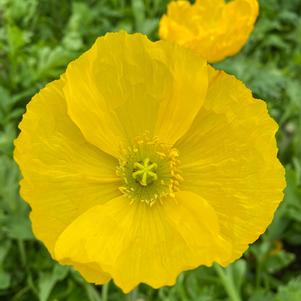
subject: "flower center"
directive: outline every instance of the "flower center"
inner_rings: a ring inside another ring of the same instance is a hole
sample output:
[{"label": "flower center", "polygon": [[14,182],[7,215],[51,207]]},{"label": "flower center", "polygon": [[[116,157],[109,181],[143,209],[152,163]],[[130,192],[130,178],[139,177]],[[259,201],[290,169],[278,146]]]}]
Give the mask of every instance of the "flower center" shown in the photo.
[{"label": "flower center", "polygon": [[128,147],[122,151],[122,155],[119,161],[119,165],[117,168],[117,174],[122,178],[123,184],[120,188],[120,191],[129,197],[131,202],[138,201],[144,202],[151,206],[158,201],[162,203],[165,197],[174,197],[174,192],[178,191],[178,187],[183,179],[180,175],[179,168],[178,151],[170,146],[160,143],[157,138],[151,139],[145,134],[144,136],[136,138],[134,142]]}]

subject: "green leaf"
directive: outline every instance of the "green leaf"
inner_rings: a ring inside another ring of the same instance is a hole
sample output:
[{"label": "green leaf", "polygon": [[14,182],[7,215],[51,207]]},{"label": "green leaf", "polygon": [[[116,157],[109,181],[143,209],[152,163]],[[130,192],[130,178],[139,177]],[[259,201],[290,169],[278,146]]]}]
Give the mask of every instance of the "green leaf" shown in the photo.
[{"label": "green leaf", "polygon": [[8,272],[2,271],[0,268],[0,290],[2,289],[6,289],[10,287],[11,281],[11,276]]},{"label": "green leaf", "polygon": [[38,280],[39,296],[39,301],[47,301],[56,283],[64,279],[68,273],[69,269],[66,267],[61,266],[56,264],[51,272],[48,272],[40,273],[39,282]]},{"label": "green leaf", "polygon": [[300,277],[290,281],[286,286],[281,286],[274,300],[272,301],[300,301],[301,299],[301,279]]}]

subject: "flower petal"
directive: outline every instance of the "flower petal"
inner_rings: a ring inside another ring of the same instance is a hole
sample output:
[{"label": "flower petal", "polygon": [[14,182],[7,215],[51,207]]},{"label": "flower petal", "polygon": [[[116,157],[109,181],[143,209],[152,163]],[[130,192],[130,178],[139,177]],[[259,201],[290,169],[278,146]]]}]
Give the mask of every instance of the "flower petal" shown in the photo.
[{"label": "flower petal", "polygon": [[[277,129],[276,123],[269,117],[265,103],[252,97],[251,93],[239,80],[222,72],[211,69],[208,95],[203,107],[200,111],[191,128],[176,146],[179,151],[184,180],[181,188],[195,192],[207,200],[217,212],[223,237],[233,245],[233,252],[231,260],[238,258],[246,249],[248,245],[256,240],[265,230],[272,220],[275,211],[283,197],[283,190],[285,186],[284,170],[277,158],[277,147],[275,139],[275,133]],[[220,263],[227,263],[230,261],[224,260]]]},{"label": "flower petal", "polygon": [[79,127],[88,141],[114,156],[118,156],[121,144],[132,143],[134,138],[148,132],[153,136],[158,136],[162,142],[172,144],[184,134],[191,124],[203,102],[207,87],[207,69],[206,62],[189,51],[163,41],[153,43],[141,34],[111,33],[96,40],[92,48],[68,66],[66,74],[66,85],[64,89],[68,106],[68,111],[72,119]]},{"label": "flower petal", "polygon": [[98,285],[107,283],[110,279],[110,275],[104,272],[103,271],[96,263],[85,263],[87,264],[72,263],[72,264],[77,271],[81,274],[84,279],[90,283],[98,284]]},{"label": "flower petal", "polygon": [[39,239],[43,240],[51,254],[53,251],[53,247],[58,236],[71,221],[92,206],[102,203],[119,195],[118,188],[120,179],[116,176],[115,170],[118,163],[114,158],[106,154],[94,146],[87,143],[79,130],[72,122],[66,112],[66,104],[62,93],[63,81],[59,79],[49,84],[36,95],[27,106],[27,110],[20,125],[21,133],[15,142],[15,159],[19,165],[24,178],[21,182],[21,195],[30,205],[32,209],[31,218],[34,232]]},{"label": "flower petal", "polygon": [[130,204],[129,199],[123,196],[101,205],[92,208],[78,218],[62,233],[55,247],[55,256],[61,262],[69,264],[73,262],[85,263],[93,261],[98,263],[104,270],[110,274],[118,286],[122,288],[124,292],[128,292],[141,282],[146,283],[156,288],[161,286],[174,284],[176,277],[181,271],[193,268],[202,264],[210,265],[216,260],[227,257],[230,252],[229,245],[220,237],[217,218],[213,209],[199,196],[189,192],[178,192],[175,199],[165,199],[163,204],[157,203],[151,207],[142,202],[137,202]]},{"label": "flower petal", "polygon": [[249,36],[253,29],[259,10],[257,0],[234,0],[227,3],[223,0],[198,0],[195,4],[191,4],[187,1],[173,1],[169,4],[167,15],[163,16],[160,22],[160,36],[162,39],[172,41],[191,49],[210,62],[216,62],[235,54],[240,50],[247,41]]}]

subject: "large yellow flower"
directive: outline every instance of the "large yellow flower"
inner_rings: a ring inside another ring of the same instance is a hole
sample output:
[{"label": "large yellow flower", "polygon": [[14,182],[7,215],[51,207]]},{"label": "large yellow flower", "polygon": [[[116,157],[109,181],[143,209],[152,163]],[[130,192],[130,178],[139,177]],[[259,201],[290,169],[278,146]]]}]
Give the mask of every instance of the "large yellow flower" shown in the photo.
[{"label": "large yellow flower", "polygon": [[191,4],[187,1],[180,0],[169,3],[167,15],[163,16],[160,22],[160,37],[177,43],[193,50],[210,62],[215,62],[237,53],[244,45],[253,29],[258,13],[258,4],[257,0],[233,0],[227,3],[223,0],[196,0],[195,4]]},{"label": "large yellow flower", "polygon": [[32,208],[31,219],[35,235],[45,243],[52,256],[61,263],[74,266],[88,281],[101,284],[112,278],[126,293],[142,282],[155,287],[174,284],[176,277],[181,271],[216,262],[226,265],[240,256],[246,249],[268,226],[283,195],[284,171],[277,158],[277,149],[274,135],[278,126],[269,116],[264,102],[253,98],[250,91],[234,77],[208,67],[205,61],[186,49],[164,41],[153,43],[141,34],[112,33],[98,39],[91,49],[70,64],[61,79],[52,82],[32,98],[20,126],[21,133],[16,142],[15,157],[22,171],[21,194]]}]

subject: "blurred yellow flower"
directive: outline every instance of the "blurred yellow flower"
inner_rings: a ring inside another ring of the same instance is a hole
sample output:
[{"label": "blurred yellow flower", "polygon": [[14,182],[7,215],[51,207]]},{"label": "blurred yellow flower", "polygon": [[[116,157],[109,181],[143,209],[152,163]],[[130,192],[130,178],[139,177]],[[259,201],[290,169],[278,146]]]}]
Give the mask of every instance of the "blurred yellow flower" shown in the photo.
[{"label": "blurred yellow flower", "polygon": [[168,7],[167,15],[163,16],[160,22],[160,35],[161,39],[172,41],[191,49],[210,62],[216,62],[235,54],[243,47],[253,29],[258,13],[258,4],[257,0],[233,0],[227,3],[222,0],[197,0],[193,5],[186,1],[180,0],[171,2]]},{"label": "blurred yellow flower", "polygon": [[257,239],[271,222],[274,212],[283,196],[284,170],[277,158],[275,135],[278,126],[269,116],[264,102],[253,98],[250,91],[234,77],[208,67],[205,61],[186,49],[164,41],[153,43],[141,34],[112,33],[98,39],[91,49],[70,64],[61,79],[52,82],[32,98],[20,126],[21,132],[15,143],[15,158],[22,170],[21,195],[32,207],[31,219],[35,235],[44,242],[53,257],[61,263],[74,266],[87,281],[101,284],[111,279],[126,293],[142,282],[156,288],[174,284],[177,276],[181,271],[216,262],[226,265],[242,255],[250,243]]}]

